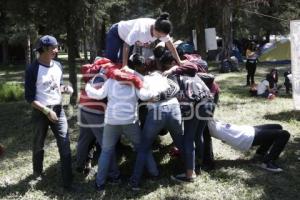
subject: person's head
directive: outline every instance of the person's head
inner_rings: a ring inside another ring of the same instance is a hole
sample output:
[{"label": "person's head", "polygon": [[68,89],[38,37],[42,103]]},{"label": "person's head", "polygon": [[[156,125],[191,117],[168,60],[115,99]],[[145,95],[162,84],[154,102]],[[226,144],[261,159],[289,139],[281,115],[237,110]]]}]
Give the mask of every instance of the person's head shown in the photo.
[{"label": "person's head", "polygon": [[273,80],[273,78],[271,74],[267,74],[266,76],[266,80],[270,82],[274,81]]},{"label": "person's head", "polygon": [[157,59],[159,59],[164,53],[166,49],[164,46],[156,46],[153,50],[154,57]]},{"label": "person's head", "polygon": [[145,58],[139,54],[133,54],[129,61],[129,63],[128,63],[130,68],[135,70],[143,74],[145,67]]},{"label": "person's head", "polygon": [[172,28],[172,24],[169,19],[169,14],[165,12],[164,12],[156,19],[153,30],[153,36],[157,38],[165,37],[167,35],[171,32]]},{"label": "person's head", "polygon": [[159,60],[162,67],[162,71],[168,70],[171,67],[176,63],[176,61],[173,56],[171,52],[168,50],[166,50],[162,56],[160,58],[160,60]]},{"label": "person's head", "polygon": [[255,42],[253,41],[252,41],[249,46],[249,48],[251,51],[255,51],[256,50],[256,46],[257,46]]},{"label": "person's head", "polygon": [[34,50],[35,51],[39,53],[41,55],[49,56],[49,58],[53,59],[57,55],[58,49],[58,43],[55,37],[49,35],[45,35],[38,39],[36,46]]}]

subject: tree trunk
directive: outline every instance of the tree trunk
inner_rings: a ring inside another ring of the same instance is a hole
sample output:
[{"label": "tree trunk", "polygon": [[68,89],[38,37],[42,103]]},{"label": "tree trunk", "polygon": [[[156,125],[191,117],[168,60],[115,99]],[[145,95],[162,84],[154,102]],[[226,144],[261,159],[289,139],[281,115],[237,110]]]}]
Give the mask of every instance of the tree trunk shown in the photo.
[{"label": "tree trunk", "polygon": [[199,54],[204,58],[202,59],[206,59],[206,54],[205,37],[205,21],[203,17],[204,16],[200,16],[197,21],[198,23],[196,24],[197,40],[197,45]]},{"label": "tree trunk", "polygon": [[83,37],[83,46],[84,58],[86,64],[88,61],[87,46],[87,40],[85,34]]},{"label": "tree trunk", "polygon": [[232,40],[233,42],[232,35],[232,10],[230,6],[231,4],[230,0],[228,0],[224,2],[223,11],[222,21],[223,35],[223,49],[222,49],[224,57],[228,59],[230,56],[231,51],[232,47]]},{"label": "tree trunk", "polygon": [[95,52],[97,52],[96,47],[96,20],[94,16],[95,10],[94,6],[91,10],[91,26],[92,28],[91,33],[90,46],[89,44],[90,48],[90,62],[92,63],[96,57],[97,53]]},{"label": "tree trunk", "polygon": [[2,45],[2,62],[4,65],[8,64],[8,40],[4,39],[6,40],[3,40],[1,47]]},{"label": "tree trunk", "polygon": [[27,34],[26,49],[26,64],[30,64],[31,62],[31,43],[30,36],[31,35]]},{"label": "tree trunk", "polygon": [[96,53],[97,51],[96,55],[99,56],[104,56],[101,54],[103,54],[102,52],[105,47],[105,37],[106,33],[105,26],[105,20],[104,17],[101,21],[100,23],[100,21],[96,21],[96,28],[97,26],[95,33],[96,38],[95,36],[96,45],[95,43],[96,49]]},{"label": "tree trunk", "polygon": [[76,30],[78,27],[74,26],[77,24],[70,20],[75,18],[76,17],[75,16],[69,15],[68,21],[66,25],[67,31],[67,37],[68,55],[69,75],[69,80],[73,87],[74,91],[71,97],[70,102],[73,105],[75,105],[77,101],[78,94],[77,85],[77,79],[76,64],[76,60],[75,60],[77,52],[77,43],[76,45],[77,38],[77,34]]}]

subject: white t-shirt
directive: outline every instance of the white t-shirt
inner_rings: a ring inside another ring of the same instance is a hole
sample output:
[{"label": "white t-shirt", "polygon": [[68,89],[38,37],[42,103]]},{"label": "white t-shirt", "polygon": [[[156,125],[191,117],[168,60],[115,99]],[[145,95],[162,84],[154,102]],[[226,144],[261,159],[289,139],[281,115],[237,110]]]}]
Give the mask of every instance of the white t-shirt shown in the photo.
[{"label": "white t-shirt", "polygon": [[241,125],[237,125],[225,123],[219,121],[209,120],[208,125],[209,131],[212,137],[219,139],[223,141],[231,146],[236,149],[243,151],[249,150],[251,148],[254,138],[255,134],[255,130],[253,126]]},{"label": "white t-shirt", "polygon": [[151,34],[150,27],[155,24],[155,19],[147,18],[137,18],[139,19],[135,19],[126,21],[120,21],[118,24],[118,33],[121,39],[131,46],[135,44],[137,42],[139,42],[143,44],[149,44],[158,39],[164,42],[166,42],[170,40],[170,36],[168,35],[164,37],[160,38],[152,37]]},{"label": "white t-shirt", "polygon": [[54,61],[51,61],[50,66],[45,66],[41,64],[39,66],[36,84],[36,100],[40,102],[42,104],[46,106],[49,105],[54,105],[61,104],[62,98],[60,88],[60,83],[62,76],[62,70],[58,63]]},{"label": "white t-shirt", "polygon": [[265,80],[262,81],[262,82],[257,85],[257,94],[260,95],[262,94],[268,89],[269,85],[269,81]]},{"label": "white t-shirt", "polygon": [[88,97],[100,100],[106,97],[108,98],[107,107],[105,113],[105,120],[104,120],[106,124],[117,125],[123,125],[135,123],[138,119],[137,109],[138,103],[138,99],[144,100],[148,100],[154,97],[159,94],[157,91],[151,91],[145,88],[137,89],[132,85],[127,84],[121,81],[117,81],[113,79],[108,79],[100,89],[96,89],[89,84],[87,84],[85,89],[87,93]]}]

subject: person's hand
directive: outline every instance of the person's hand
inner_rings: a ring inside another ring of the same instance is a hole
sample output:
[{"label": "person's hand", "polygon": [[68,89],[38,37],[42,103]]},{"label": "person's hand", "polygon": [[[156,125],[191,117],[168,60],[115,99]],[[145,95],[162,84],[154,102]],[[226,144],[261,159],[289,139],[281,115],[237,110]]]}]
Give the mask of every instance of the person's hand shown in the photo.
[{"label": "person's hand", "polygon": [[179,66],[185,65],[183,64],[187,61],[183,60],[180,60],[178,64],[179,64]]},{"label": "person's hand", "polygon": [[174,70],[170,69],[165,71],[162,73],[163,76],[167,76],[173,73],[173,71]]},{"label": "person's hand", "polygon": [[74,91],[72,87],[68,85],[62,85],[61,88],[61,92],[63,93],[72,94]]},{"label": "person's hand", "polygon": [[54,111],[47,107],[43,107],[41,111],[44,113],[51,122],[56,123],[58,122],[58,119],[56,113]]},{"label": "person's hand", "polygon": [[53,110],[50,110],[50,111],[47,116],[49,120],[53,123],[57,123],[58,122],[58,118],[56,114]]},{"label": "person's hand", "polygon": [[175,71],[177,71],[175,70],[179,67],[176,65],[167,70],[162,73],[163,76],[167,76],[171,74]]},{"label": "person's hand", "polygon": [[121,70],[126,72],[133,73],[134,73],[134,70],[131,69],[126,65],[122,67]]}]

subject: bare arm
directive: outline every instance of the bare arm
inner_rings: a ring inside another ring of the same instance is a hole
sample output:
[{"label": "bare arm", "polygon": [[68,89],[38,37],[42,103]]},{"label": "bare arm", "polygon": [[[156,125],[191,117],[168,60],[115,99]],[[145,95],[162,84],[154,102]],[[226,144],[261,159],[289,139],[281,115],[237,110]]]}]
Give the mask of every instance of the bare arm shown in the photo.
[{"label": "bare arm", "polygon": [[97,89],[93,88],[90,83],[87,83],[85,89],[86,92],[88,97],[93,99],[100,100],[105,98],[106,96],[107,98],[108,90],[108,83],[110,79],[108,80],[107,80],[101,88]]},{"label": "bare arm", "polygon": [[165,43],[167,47],[170,51],[178,64],[181,65],[183,64],[183,61],[180,59],[176,49],[171,41],[169,41]]}]

